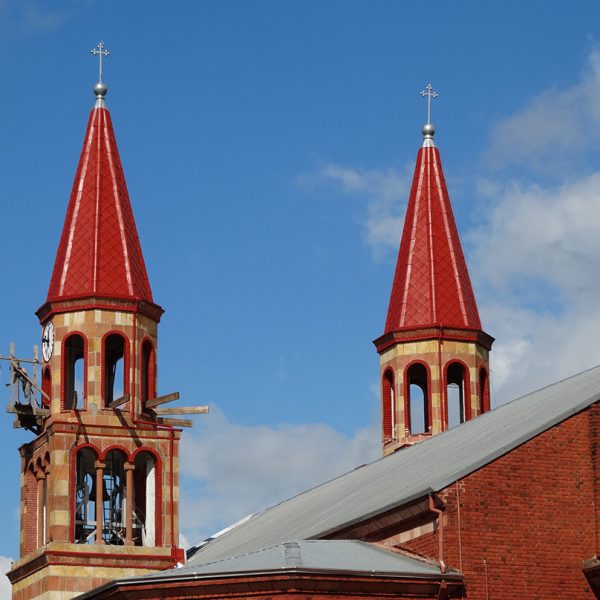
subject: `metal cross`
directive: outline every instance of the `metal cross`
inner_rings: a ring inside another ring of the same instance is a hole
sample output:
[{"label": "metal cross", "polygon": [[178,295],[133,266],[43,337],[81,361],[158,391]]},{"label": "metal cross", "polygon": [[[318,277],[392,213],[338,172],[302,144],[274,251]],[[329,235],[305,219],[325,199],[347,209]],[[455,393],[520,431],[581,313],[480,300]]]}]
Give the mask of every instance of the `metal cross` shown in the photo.
[{"label": "metal cross", "polygon": [[430,82],[426,87],[427,88],[419,93],[424,97],[427,96],[428,101],[427,116],[427,124],[430,125],[431,105],[431,99],[437,97],[438,93],[432,89]]},{"label": "metal cross", "polygon": [[102,57],[110,55],[110,51],[105,48],[103,41],[100,41],[96,48],[92,49],[91,52],[94,55],[99,55],[99,83],[102,83],[102,77],[103,73],[102,68]]}]

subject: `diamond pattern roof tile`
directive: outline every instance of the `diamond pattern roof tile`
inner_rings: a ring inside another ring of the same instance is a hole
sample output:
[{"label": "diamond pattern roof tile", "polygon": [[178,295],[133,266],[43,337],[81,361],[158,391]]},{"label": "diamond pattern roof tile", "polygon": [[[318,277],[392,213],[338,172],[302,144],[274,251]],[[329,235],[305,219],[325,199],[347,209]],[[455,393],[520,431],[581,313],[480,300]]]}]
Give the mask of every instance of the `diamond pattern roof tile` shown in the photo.
[{"label": "diamond pattern roof tile", "polygon": [[48,293],[48,302],[67,298],[88,297],[113,297],[153,302],[152,295],[123,172],[109,111],[104,107],[95,107],[91,112],[83,147],[71,194]]},{"label": "diamond pattern roof tile", "polygon": [[481,331],[481,323],[458,233],[443,173],[438,149],[432,146],[419,149],[405,220],[384,333],[433,325],[450,326]]}]

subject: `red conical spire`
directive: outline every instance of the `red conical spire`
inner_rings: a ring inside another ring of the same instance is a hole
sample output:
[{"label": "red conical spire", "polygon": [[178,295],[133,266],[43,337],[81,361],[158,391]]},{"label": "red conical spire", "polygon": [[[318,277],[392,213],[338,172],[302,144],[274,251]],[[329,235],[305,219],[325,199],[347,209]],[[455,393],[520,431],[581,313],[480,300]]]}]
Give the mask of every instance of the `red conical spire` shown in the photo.
[{"label": "red conical spire", "polygon": [[428,99],[428,120],[423,129],[423,146],[419,151],[408,204],[384,333],[374,343],[380,356],[380,367],[383,452],[387,454],[436,434],[489,410],[489,355],[494,339],[481,329],[481,324],[446,186],[438,151],[433,142],[434,128],[430,121],[431,99],[438,95],[429,84],[421,94]]},{"label": "red conical spire", "polygon": [[90,116],[84,143],[71,194],[48,293],[47,302],[53,302],[81,298],[108,298],[152,302],[152,295],[127,189],[109,112],[104,103],[106,87],[102,82],[95,86],[97,102]]},{"label": "red conical spire", "polygon": [[424,127],[424,144],[418,153],[416,167],[409,199],[384,333],[435,326],[481,331],[481,324],[446,186],[438,150],[433,143],[433,126],[429,124]]}]

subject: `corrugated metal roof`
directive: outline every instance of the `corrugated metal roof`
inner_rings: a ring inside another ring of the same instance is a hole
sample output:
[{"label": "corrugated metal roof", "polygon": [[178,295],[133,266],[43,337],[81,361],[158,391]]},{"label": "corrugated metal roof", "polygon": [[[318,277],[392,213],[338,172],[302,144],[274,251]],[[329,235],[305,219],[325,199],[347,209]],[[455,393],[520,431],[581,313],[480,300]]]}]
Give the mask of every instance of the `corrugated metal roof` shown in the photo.
[{"label": "corrugated metal roof", "polygon": [[181,568],[144,576],[144,580],[159,577],[187,578],[193,576],[239,574],[252,572],[279,571],[290,569],[314,571],[324,571],[363,572],[393,575],[430,576],[439,576],[441,572],[439,566],[401,554],[389,551],[360,541],[340,540],[316,540],[310,541],[301,540],[282,543],[273,547],[263,549],[217,561],[199,565],[190,563]]},{"label": "corrugated metal roof", "polygon": [[289,540],[318,538],[424,496],[433,491],[438,491],[590,405],[600,400],[600,365],[513,401],[448,431],[357,469],[298,495],[258,514],[200,548],[187,564],[198,565],[278,545]]}]

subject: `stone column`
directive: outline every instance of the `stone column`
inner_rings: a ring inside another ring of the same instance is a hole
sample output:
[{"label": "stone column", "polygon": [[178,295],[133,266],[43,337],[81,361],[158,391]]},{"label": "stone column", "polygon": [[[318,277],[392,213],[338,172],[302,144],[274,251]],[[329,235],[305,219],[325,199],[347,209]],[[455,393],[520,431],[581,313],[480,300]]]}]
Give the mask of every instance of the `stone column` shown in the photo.
[{"label": "stone column", "polygon": [[134,463],[125,462],[124,467],[126,478],[126,513],[125,517],[126,523],[126,530],[125,545],[130,546],[134,545],[133,538],[133,503],[134,499],[133,480],[133,474],[135,467]]},{"label": "stone column", "polygon": [[102,537],[103,527],[103,488],[104,490],[103,481],[103,473],[105,466],[105,462],[101,461],[95,461],[96,475],[96,544],[106,544]]}]

